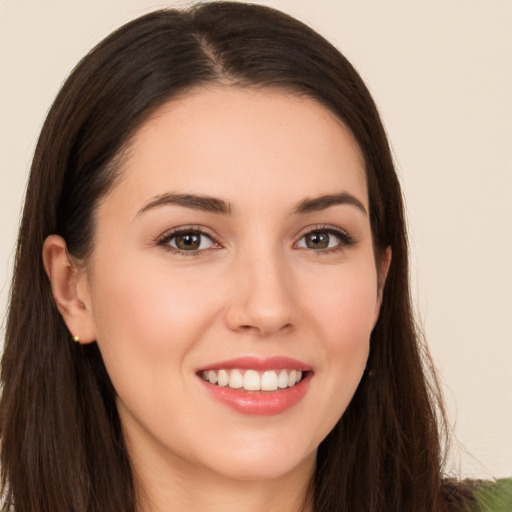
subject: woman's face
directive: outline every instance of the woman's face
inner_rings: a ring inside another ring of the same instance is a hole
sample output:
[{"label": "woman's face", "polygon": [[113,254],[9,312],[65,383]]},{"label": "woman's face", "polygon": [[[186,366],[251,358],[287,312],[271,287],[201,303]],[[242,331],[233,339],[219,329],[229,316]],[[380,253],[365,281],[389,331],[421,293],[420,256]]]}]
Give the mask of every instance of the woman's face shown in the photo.
[{"label": "woman's face", "polygon": [[139,130],[123,162],[121,179],[98,206],[94,251],[83,278],[84,302],[90,323],[118,396],[118,408],[132,455],[141,468],[152,468],[157,472],[175,468],[243,479],[267,479],[300,470],[312,471],[317,446],[342,416],[360,381],[368,355],[370,334],[379,314],[378,280],[371,236],[366,182],[362,157],[351,134],[333,114],[314,100],[283,92],[219,87],[198,89],[165,105]]}]

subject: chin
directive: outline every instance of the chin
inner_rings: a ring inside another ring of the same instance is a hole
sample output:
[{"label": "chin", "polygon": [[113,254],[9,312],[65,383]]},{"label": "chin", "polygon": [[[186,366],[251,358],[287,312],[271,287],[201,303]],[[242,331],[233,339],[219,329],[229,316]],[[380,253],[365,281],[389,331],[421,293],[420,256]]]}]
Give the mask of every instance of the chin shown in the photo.
[{"label": "chin", "polygon": [[255,445],[252,450],[243,449],[239,450],[234,447],[228,449],[223,456],[214,455],[214,460],[207,465],[216,473],[232,480],[247,481],[260,481],[278,479],[297,472],[312,473],[315,467],[316,455],[316,449],[299,456],[299,450],[293,447],[286,449],[266,449]]}]

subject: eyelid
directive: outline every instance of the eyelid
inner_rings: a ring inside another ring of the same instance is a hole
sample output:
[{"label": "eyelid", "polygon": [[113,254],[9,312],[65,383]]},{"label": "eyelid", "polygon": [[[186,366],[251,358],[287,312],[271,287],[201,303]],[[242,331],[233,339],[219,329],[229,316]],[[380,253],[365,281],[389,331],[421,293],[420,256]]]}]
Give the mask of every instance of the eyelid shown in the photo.
[{"label": "eyelid", "polygon": [[350,237],[350,234],[344,229],[338,226],[329,224],[317,224],[308,226],[300,230],[296,237],[298,239],[300,239],[306,235],[312,233],[322,231],[328,231],[332,232],[341,236],[345,236]]}]

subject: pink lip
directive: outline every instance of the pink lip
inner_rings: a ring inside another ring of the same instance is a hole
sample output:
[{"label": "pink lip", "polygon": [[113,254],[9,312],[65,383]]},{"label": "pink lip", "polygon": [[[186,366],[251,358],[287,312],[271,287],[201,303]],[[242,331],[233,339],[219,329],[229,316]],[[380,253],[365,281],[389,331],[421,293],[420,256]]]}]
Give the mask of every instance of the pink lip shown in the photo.
[{"label": "pink lip", "polygon": [[[299,402],[306,394],[313,376],[312,367],[297,360],[285,357],[274,357],[263,359],[252,357],[242,357],[225,361],[218,362],[201,368],[198,373],[198,378],[210,396],[238,412],[248,415],[270,416],[282,413]],[[305,372],[303,379],[297,384],[292,387],[273,391],[246,391],[213,385],[199,376],[202,371],[221,369],[236,369],[253,369],[259,371],[286,369],[293,369]]]},{"label": "pink lip", "polygon": [[253,369],[259,371],[286,369],[293,369],[305,372],[311,371],[312,367],[298,360],[286,357],[276,356],[262,359],[254,356],[246,356],[243,357],[217,362],[201,368],[197,370],[199,371],[225,369]]}]

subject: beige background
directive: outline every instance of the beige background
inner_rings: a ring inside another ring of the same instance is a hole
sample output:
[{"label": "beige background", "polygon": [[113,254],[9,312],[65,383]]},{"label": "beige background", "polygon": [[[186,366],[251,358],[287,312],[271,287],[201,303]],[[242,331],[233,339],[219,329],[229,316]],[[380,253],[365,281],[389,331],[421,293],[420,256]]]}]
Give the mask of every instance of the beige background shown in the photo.
[{"label": "beige background", "polygon": [[[419,315],[445,387],[450,416],[463,449],[454,449],[450,464],[450,470],[473,476],[512,476],[512,207],[512,23],[512,0],[271,0],[258,2],[280,8],[311,24],[339,47],[356,66],[368,84],[380,108],[388,131],[407,199],[412,250],[412,282]],[[143,0],[0,0],[0,313],[5,314],[15,238],[26,177],[37,136],[47,110],[61,84],[80,57],[114,28],[134,17],[155,8],[188,2],[154,2]]]}]

